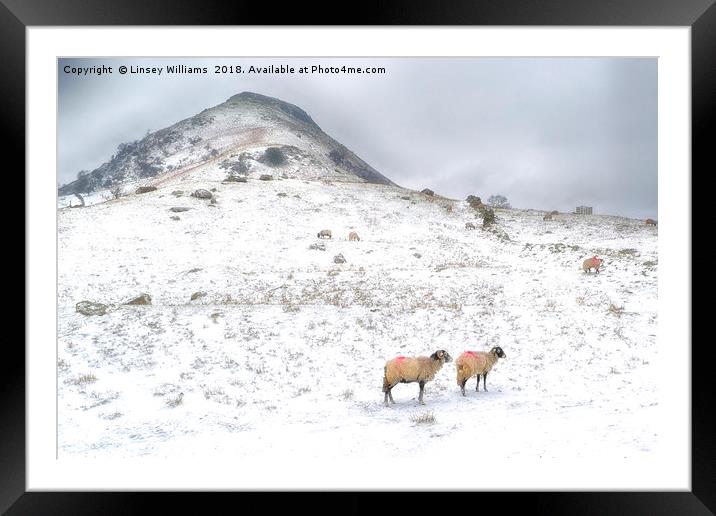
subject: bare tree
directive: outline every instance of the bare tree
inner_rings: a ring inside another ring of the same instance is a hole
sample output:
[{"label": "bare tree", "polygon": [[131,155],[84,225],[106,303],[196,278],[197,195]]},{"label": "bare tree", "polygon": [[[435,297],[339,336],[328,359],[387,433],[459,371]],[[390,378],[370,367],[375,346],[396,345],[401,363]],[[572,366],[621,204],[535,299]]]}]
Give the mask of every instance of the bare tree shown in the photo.
[{"label": "bare tree", "polygon": [[495,208],[505,208],[509,209],[511,206],[506,197],[502,195],[492,195],[487,199],[487,204]]},{"label": "bare tree", "polygon": [[125,194],[123,189],[121,185],[117,185],[113,187],[109,190],[109,191],[113,199],[117,199],[124,196]]},{"label": "bare tree", "polygon": [[72,206],[71,201],[70,203],[70,207],[83,207],[85,206],[85,202],[83,198],[79,193],[75,192],[74,191],[74,195],[80,200],[81,204],[81,205],[76,206]]}]

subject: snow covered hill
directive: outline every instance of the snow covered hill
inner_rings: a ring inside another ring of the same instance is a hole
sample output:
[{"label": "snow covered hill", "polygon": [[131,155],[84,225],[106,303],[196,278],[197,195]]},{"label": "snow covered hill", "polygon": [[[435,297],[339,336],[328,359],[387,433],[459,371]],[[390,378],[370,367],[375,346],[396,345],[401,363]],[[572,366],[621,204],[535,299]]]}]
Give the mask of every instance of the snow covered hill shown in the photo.
[{"label": "snow covered hill", "polygon": [[[148,134],[140,140],[121,144],[108,162],[59,189],[60,197],[71,195],[75,192],[87,193],[140,184],[162,184],[174,178],[190,174],[196,167],[214,164],[235,173],[258,177],[259,172],[266,164],[279,164],[294,177],[335,179],[386,184],[394,184],[345,147],[322,131],[306,112],[294,105],[278,99],[250,92],[241,92],[222,103],[164,129]],[[270,148],[276,150],[275,163],[264,152]]]},{"label": "snow covered hill", "polygon": [[[659,400],[655,375],[657,316],[657,229],[635,219],[564,214],[543,222],[543,211],[499,210],[493,230],[482,230],[480,217],[466,202],[424,195],[392,185],[361,182],[345,171],[330,173],[325,160],[313,163],[304,155],[276,169],[257,160],[268,146],[254,148],[248,182],[222,182],[230,172],[219,159],[156,182],[158,190],[97,203],[81,209],[58,209],[59,456],[113,457],[207,455],[280,458],[389,457],[410,453],[417,458],[463,450],[479,441],[501,443],[481,450],[481,462],[508,457],[642,457],[658,446],[659,433],[654,421]],[[455,357],[464,350],[484,350],[500,345],[508,357],[499,361],[487,379],[488,392],[475,392],[473,378],[463,398],[455,382],[455,364],[447,364],[426,387],[425,406],[417,405],[418,384],[400,384],[392,390],[397,404],[385,409],[381,390],[384,361],[397,355],[428,355],[442,347]],[[81,300],[106,304],[105,315],[83,315],[75,310]],[[582,272],[581,261],[596,254],[605,259],[601,274]],[[313,136],[305,133],[303,139],[274,141],[308,153]],[[213,191],[215,203],[189,196],[199,188]],[[151,295],[151,305],[121,304],[143,293]],[[333,239],[317,239],[321,229],[332,229]],[[179,167],[184,152],[178,149],[171,159]],[[266,170],[275,177],[268,182],[257,179]],[[225,152],[218,137],[211,147]],[[361,241],[347,240],[354,229]],[[346,263],[334,263],[340,253]]]}]

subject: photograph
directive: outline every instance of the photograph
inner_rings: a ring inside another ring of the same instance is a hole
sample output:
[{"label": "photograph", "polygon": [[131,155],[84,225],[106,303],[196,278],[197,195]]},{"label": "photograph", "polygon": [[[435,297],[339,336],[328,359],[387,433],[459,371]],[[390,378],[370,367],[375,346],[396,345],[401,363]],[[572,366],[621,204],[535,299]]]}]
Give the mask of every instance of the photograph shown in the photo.
[{"label": "photograph", "polygon": [[[57,58],[57,368],[57,459],[91,459],[229,457],[238,461],[390,460],[408,456],[428,463],[435,455],[452,456],[467,476],[505,459],[640,462],[666,446],[658,418],[662,398],[657,339],[659,323],[658,58],[652,57],[61,57]],[[673,353],[686,353],[688,342],[673,343]]]},{"label": "photograph", "polygon": [[[369,510],[369,492],[438,492],[442,505],[479,495],[481,507],[551,514],[708,514],[714,504],[712,395],[704,341],[692,338],[692,224],[698,222],[692,179],[710,168],[716,7],[708,0],[659,8],[638,2],[549,6],[463,3],[448,9],[382,8],[347,25],[318,24],[302,6],[303,17],[272,7],[197,3],[105,6],[94,3],[1,0],[3,72],[0,81],[9,172],[25,172],[25,346],[9,346],[3,365],[0,513],[15,514],[115,514],[147,511],[154,499],[167,511],[217,512],[229,498],[242,508],[283,493],[297,509],[329,507],[310,493],[340,493],[354,513]],[[419,497],[402,497],[402,511],[423,508]],[[257,8],[273,12],[264,26]]]}]

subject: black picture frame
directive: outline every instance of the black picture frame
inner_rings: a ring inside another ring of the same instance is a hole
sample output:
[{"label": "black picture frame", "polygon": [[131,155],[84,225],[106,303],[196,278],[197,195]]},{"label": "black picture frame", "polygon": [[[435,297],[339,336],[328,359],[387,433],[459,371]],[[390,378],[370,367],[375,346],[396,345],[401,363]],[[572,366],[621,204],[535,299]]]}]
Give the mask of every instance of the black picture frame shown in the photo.
[{"label": "black picture frame", "polygon": [[[713,0],[547,0],[511,0],[428,2],[401,0],[393,2],[362,2],[351,7],[349,18],[334,7],[296,2],[277,9],[269,2],[222,2],[218,0],[126,0],[119,2],[76,0],[0,0],[0,108],[3,156],[14,156],[16,170],[25,170],[24,144],[25,126],[25,29],[32,26],[135,25],[254,25],[258,19],[264,25],[344,25],[347,19],[354,25],[479,25],[660,26],[687,26],[691,28],[692,128],[692,193],[694,179],[716,169],[711,151],[716,99],[716,7]],[[8,338],[0,365],[1,402],[0,409],[0,510],[10,515],[45,514],[130,514],[144,512],[157,502],[166,514],[174,507],[201,514],[217,511],[239,494],[247,511],[266,503],[267,493],[262,493],[234,493],[125,493],[25,492],[25,352],[20,343]],[[505,514],[521,506],[536,514],[714,514],[716,507],[716,427],[713,416],[714,390],[709,381],[712,366],[708,358],[708,340],[692,340],[692,490],[688,492],[583,492],[473,493],[464,505],[467,512],[477,505],[483,513],[493,508]],[[348,493],[340,503],[341,511],[355,513],[377,510],[375,503],[362,493]],[[335,506],[317,493],[295,493],[294,509],[307,507],[334,512]],[[401,512],[423,510],[430,494],[418,494],[400,499]],[[708,271],[692,253],[692,267],[696,270]],[[451,495],[441,494],[442,510],[449,510],[443,505]],[[25,277],[32,272],[25,267]]]}]

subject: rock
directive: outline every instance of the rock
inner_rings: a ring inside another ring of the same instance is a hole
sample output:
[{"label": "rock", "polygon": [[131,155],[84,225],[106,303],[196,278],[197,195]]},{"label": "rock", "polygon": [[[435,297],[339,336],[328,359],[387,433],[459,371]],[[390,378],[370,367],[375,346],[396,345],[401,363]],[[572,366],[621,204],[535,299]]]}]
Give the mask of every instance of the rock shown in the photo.
[{"label": "rock", "polygon": [[400,198],[404,200],[410,200],[410,197],[408,196],[401,196]]},{"label": "rock", "polygon": [[149,294],[143,293],[142,294],[135,298],[123,304],[128,305],[151,305],[151,297]]},{"label": "rock", "polygon": [[314,243],[309,246],[309,249],[312,250],[318,250],[325,251],[326,249],[326,244],[322,242],[317,242],[319,243]]},{"label": "rock", "polygon": [[136,193],[137,194],[142,194],[157,190],[157,187],[153,186],[141,186],[137,188]]},{"label": "rock", "polygon": [[233,182],[246,183],[248,179],[244,176],[240,176],[230,175],[222,182]]},{"label": "rock", "polygon": [[434,192],[431,190],[427,188],[426,188],[421,191],[421,193],[422,193],[429,196],[434,196]]},{"label": "rock", "polygon": [[281,197],[287,197],[287,194],[283,192],[280,192],[276,194],[278,195],[276,196]]},{"label": "rock", "polygon": [[465,225],[465,229],[472,230],[476,229],[476,227],[473,223],[469,222],[468,221]]},{"label": "rock", "polygon": [[418,259],[422,257],[422,255],[421,254],[416,252],[416,253],[413,254],[414,257],[418,258]]},{"label": "rock", "polygon": [[215,188],[211,188],[210,192],[211,190],[211,192],[215,192],[218,190]]},{"label": "rock", "polygon": [[198,189],[192,193],[191,196],[196,198],[203,199],[210,199],[214,196],[213,195],[210,191],[203,189]]},{"label": "rock", "polygon": [[264,181],[270,181],[274,179],[272,175],[266,174],[262,174],[259,178],[259,180]]},{"label": "rock", "polygon": [[216,203],[217,202],[215,197],[212,197],[210,201],[211,206],[212,205],[215,205]]},{"label": "rock", "polygon": [[559,213],[557,210],[553,210],[549,213],[552,215],[558,215]]},{"label": "rock", "polygon": [[175,220],[176,221],[180,220],[180,217],[175,215],[176,216],[170,216],[171,220]]},{"label": "rock", "polygon": [[174,212],[176,213],[189,211],[192,208],[186,207],[173,207],[169,209],[171,210],[169,211]]},{"label": "rock", "polygon": [[333,262],[339,264],[346,263],[346,259],[345,258],[342,254],[337,254],[339,255],[334,256]]},{"label": "rock", "polygon": [[87,316],[98,315],[105,315],[108,307],[102,303],[98,303],[87,301],[81,301],[76,304],[76,311],[82,314]]},{"label": "rock", "polygon": [[183,195],[183,191],[179,190],[174,190],[176,191],[171,192],[171,195],[174,195],[176,197],[181,197]]},{"label": "rock", "polygon": [[199,291],[192,294],[190,300],[193,301],[199,298],[206,296],[206,292],[200,291]]}]

